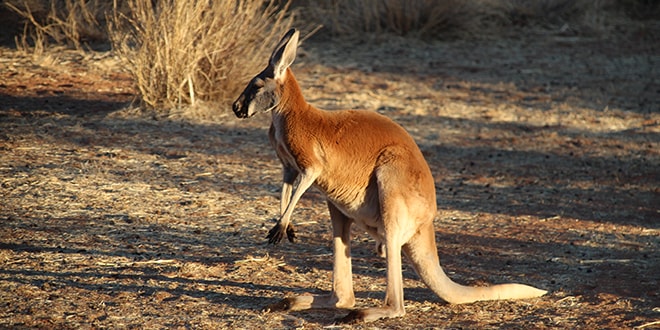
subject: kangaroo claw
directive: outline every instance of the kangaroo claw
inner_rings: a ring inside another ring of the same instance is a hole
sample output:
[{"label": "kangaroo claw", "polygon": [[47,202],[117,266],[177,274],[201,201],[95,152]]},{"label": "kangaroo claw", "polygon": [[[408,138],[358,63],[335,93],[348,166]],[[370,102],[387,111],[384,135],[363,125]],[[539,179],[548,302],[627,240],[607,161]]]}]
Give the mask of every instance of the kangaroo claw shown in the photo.
[{"label": "kangaroo claw", "polygon": [[277,244],[284,238],[285,234],[290,242],[294,243],[295,237],[295,231],[293,227],[290,223],[285,228],[279,221],[269,232],[267,237],[269,244]]}]

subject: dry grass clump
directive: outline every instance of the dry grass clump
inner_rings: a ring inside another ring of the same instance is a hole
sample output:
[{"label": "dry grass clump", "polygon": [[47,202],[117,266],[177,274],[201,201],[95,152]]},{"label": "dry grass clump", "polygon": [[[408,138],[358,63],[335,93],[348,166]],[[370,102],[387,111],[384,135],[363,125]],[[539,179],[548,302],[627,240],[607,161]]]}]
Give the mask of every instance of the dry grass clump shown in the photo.
[{"label": "dry grass clump", "polygon": [[107,34],[105,20],[106,15],[113,10],[113,2],[102,0],[58,0],[54,1],[36,0],[6,0],[3,4],[19,15],[25,20],[24,30],[22,34],[16,38],[16,46],[24,51],[30,50],[36,55],[42,55],[51,45],[58,45],[80,50],[86,47],[88,43],[107,40]]},{"label": "dry grass clump", "polygon": [[614,16],[625,16],[617,10],[617,4],[621,0],[538,0],[534,1],[516,0],[502,0],[489,3],[487,11],[494,14],[490,17],[496,17],[491,23],[504,27],[528,27],[552,30],[559,30],[563,32],[570,30],[575,33],[589,34],[597,32],[605,32]]},{"label": "dry grass clump", "polygon": [[154,2],[150,0],[128,0],[129,14],[115,16],[112,21],[111,35],[114,48],[126,63],[126,67],[133,77],[141,99],[146,106],[156,109],[172,109],[195,104],[198,100],[220,102],[235,96],[247,78],[265,64],[267,54],[283,33],[292,26],[293,16],[288,9],[288,3],[282,5],[275,1],[226,0],[218,1],[197,1],[171,0]]},{"label": "dry grass clump", "polygon": [[453,30],[465,30],[474,25],[474,14],[476,10],[474,1],[449,0],[445,1],[425,0],[329,0],[318,2],[316,6],[310,6],[306,9],[311,17],[319,21],[335,35],[348,35],[362,33],[393,33],[401,35],[432,36],[444,31]]}]

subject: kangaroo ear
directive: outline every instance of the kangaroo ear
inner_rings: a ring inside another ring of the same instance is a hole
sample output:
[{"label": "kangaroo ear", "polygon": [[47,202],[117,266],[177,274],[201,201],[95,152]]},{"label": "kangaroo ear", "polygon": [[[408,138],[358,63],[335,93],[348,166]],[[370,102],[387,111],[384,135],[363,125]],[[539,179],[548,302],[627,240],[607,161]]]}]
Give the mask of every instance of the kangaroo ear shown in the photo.
[{"label": "kangaroo ear", "polygon": [[269,63],[274,72],[274,78],[277,80],[281,80],[286,73],[286,70],[295,60],[299,37],[299,32],[295,29],[291,29],[283,37],[271,55]]}]

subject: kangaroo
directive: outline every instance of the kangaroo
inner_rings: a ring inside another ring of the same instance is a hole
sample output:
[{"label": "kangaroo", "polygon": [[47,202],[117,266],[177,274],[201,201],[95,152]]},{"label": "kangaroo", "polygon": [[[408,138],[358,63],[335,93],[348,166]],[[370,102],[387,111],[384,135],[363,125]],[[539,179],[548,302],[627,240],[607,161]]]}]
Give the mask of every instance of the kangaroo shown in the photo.
[{"label": "kangaroo", "polygon": [[266,308],[271,311],[295,311],[313,308],[354,308],[355,300],[352,279],[350,244],[350,229],[353,223],[365,230],[377,241],[379,251],[386,259],[386,295],[382,306],[352,311],[339,322],[348,323],[377,320],[383,318],[401,317],[405,314],[402,273],[402,252],[406,255],[423,282],[445,302],[457,304],[486,300],[531,298],[544,295],[546,291],[522,284],[502,284],[484,287],[473,287],[457,284],[448,277],[440,266],[436,245],[433,221],[437,211],[435,186],[431,171],[415,141],[403,128],[390,119],[375,112],[347,110],[339,111],[325,111],[316,108],[306,102],[290,67],[296,57],[299,35],[297,29],[291,29],[284,36],[274,50],[265,69],[253,78],[233,105],[234,114],[240,118],[248,118],[260,112],[272,112],[272,123],[269,130],[269,139],[283,166],[283,184],[281,194],[280,219],[267,236],[270,243],[279,243],[285,235],[293,243],[295,233],[290,219],[295,206],[305,191],[313,185],[323,192],[326,198],[332,224],[334,261],[331,292],[326,295],[289,297]]}]

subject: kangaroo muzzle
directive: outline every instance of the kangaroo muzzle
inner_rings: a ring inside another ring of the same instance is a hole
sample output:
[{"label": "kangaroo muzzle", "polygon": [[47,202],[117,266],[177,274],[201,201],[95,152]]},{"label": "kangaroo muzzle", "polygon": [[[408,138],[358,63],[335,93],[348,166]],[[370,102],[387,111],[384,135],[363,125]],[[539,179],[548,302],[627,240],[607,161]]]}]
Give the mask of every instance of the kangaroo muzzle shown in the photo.
[{"label": "kangaroo muzzle", "polygon": [[237,118],[247,118],[248,116],[248,107],[244,105],[245,95],[241,94],[235,102],[233,103],[232,108],[233,111]]}]

